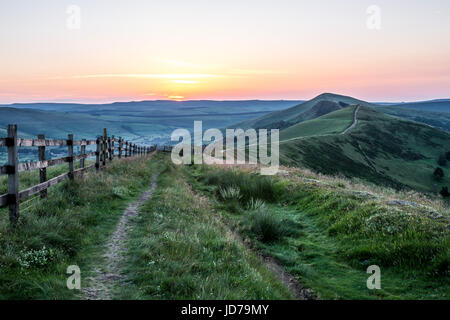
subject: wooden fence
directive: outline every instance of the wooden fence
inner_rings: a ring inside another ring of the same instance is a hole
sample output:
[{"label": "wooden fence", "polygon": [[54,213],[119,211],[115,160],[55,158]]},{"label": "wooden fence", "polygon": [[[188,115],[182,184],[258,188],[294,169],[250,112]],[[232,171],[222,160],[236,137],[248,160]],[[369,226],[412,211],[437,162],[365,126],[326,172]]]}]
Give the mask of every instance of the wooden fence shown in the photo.
[{"label": "wooden fence", "polygon": [[[69,134],[67,140],[46,140],[44,135],[38,135],[37,139],[22,139],[17,137],[17,125],[8,125],[6,138],[0,138],[0,147],[7,147],[8,153],[8,164],[0,167],[0,175],[8,174],[8,194],[0,195],[0,208],[8,206],[10,222],[15,225],[19,218],[19,202],[35,194],[40,193],[41,199],[46,197],[48,188],[66,179],[73,180],[75,176],[81,174],[85,171],[95,167],[98,171],[117,156],[119,159],[123,157],[127,158],[146,155],[156,150],[157,146],[140,146],[124,140],[120,136],[118,139],[113,136],[109,137],[107,134],[107,129],[103,129],[103,135],[94,140],[88,140],[84,139],[79,141],[73,139],[73,134]],[[25,171],[30,171],[33,170],[40,170],[40,183],[36,185],[21,191],[19,189],[19,173]],[[38,153],[39,161],[19,163],[18,152],[18,147],[38,147]],[[45,148],[55,146],[67,146],[68,156],[56,159],[46,160]],[[68,163],[68,172],[51,179],[47,181],[46,172],[46,168],[64,163]],[[85,166],[85,158],[95,157],[95,163],[89,166]],[[86,153],[86,146],[95,145],[97,150],[94,152]],[[80,146],[80,155],[74,155],[74,146]],[[74,162],[80,160],[80,168],[74,171]]]}]

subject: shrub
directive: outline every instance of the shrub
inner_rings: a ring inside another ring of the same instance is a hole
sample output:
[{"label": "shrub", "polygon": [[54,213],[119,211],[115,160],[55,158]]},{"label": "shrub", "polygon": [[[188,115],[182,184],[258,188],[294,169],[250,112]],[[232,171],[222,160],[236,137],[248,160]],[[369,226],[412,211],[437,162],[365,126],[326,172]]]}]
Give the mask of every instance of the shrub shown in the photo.
[{"label": "shrub", "polygon": [[436,181],[441,181],[444,176],[444,173],[442,168],[438,167],[437,167],[434,172],[433,174]]},{"label": "shrub", "polygon": [[446,198],[450,197],[450,194],[448,190],[448,187],[443,187],[441,191],[440,190],[440,195],[441,193],[442,197]]},{"label": "shrub", "polygon": [[275,216],[271,214],[266,210],[262,209],[257,210],[253,216],[252,226],[251,231],[257,236],[260,241],[265,242],[272,242],[280,239],[286,234],[285,229],[281,220]]}]

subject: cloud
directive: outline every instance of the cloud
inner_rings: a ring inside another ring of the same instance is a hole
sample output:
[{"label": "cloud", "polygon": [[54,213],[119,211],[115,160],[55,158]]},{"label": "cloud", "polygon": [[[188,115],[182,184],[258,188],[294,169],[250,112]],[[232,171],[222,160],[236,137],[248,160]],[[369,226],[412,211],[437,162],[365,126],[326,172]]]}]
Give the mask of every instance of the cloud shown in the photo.
[{"label": "cloud", "polygon": [[177,74],[173,74],[169,73],[167,74],[99,74],[77,75],[71,76],[70,78],[76,79],[99,78],[139,78],[162,79],[171,79],[175,80],[180,79],[193,79],[216,78],[221,76],[212,74],[199,74],[195,73]]}]

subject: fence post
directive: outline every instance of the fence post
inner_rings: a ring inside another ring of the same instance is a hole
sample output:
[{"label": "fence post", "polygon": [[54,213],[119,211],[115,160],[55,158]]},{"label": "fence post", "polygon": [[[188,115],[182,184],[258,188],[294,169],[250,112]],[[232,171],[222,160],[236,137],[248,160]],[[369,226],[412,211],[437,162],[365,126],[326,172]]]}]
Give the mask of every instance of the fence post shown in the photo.
[{"label": "fence post", "polygon": [[107,153],[107,130],[105,127],[103,130],[103,148],[102,150],[103,154],[102,161],[102,165],[104,166],[106,165]]},{"label": "fence post", "polygon": [[[38,158],[41,162],[46,160],[46,155],[45,153],[46,147],[44,143],[44,146],[42,146],[38,147]],[[40,174],[40,183],[42,183],[46,181],[46,168],[42,168],[39,170]],[[47,196],[47,189],[45,189],[40,192],[40,198],[46,198]],[[44,140],[45,143],[45,136],[44,134],[39,134],[38,137],[39,140]]]},{"label": "fence post", "polygon": [[97,137],[96,144],[96,164],[95,162],[96,171],[98,172],[100,168],[100,162],[101,144],[100,137]]},{"label": "fence post", "polygon": [[74,179],[74,161],[73,142],[73,134],[69,134],[68,137],[67,144],[68,148],[69,172],[69,179],[72,180]]},{"label": "fence post", "polygon": [[[84,156],[86,155],[86,143],[87,145],[86,139],[83,139],[81,145],[81,156]],[[85,166],[85,158],[83,157],[80,160],[80,168],[84,168]]]},{"label": "fence post", "polygon": [[112,154],[111,156],[112,150],[112,141],[111,137],[108,137],[108,160],[111,161],[112,161]]},{"label": "fence post", "polygon": [[129,157],[132,157],[133,147],[133,146],[129,141]]},{"label": "fence post", "polygon": [[123,144],[122,137],[119,137],[119,151],[118,149],[119,155],[119,159],[121,159],[122,153],[122,146]]},{"label": "fence post", "polygon": [[19,183],[18,160],[17,133],[17,125],[8,125],[7,129],[8,139],[7,143],[8,151],[8,163],[10,171],[8,175],[8,199],[9,213],[10,223],[14,225],[16,224],[19,218]]},{"label": "fence post", "polygon": [[111,142],[111,160],[115,159],[114,158],[115,146],[115,137],[116,136],[112,135]]}]

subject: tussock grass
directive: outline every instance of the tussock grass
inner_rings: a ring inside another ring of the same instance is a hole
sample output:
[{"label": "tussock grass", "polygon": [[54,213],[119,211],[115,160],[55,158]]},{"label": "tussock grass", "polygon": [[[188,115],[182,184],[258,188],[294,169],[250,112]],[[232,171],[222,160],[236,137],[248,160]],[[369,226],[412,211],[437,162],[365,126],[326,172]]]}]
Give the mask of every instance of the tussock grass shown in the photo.
[{"label": "tussock grass", "polygon": [[[448,207],[443,201],[435,197],[410,191],[397,191],[340,177],[317,174],[310,171],[283,167],[279,178],[273,178],[274,185],[285,192],[274,193],[275,197],[271,202],[266,202],[264,210],[255,210],[250,206],[239,215],[229,214],[218,198],[215,189],[204,187],[206,183],[222,183],[217,177],[229,175],[230,170],[235,175],[247,175],[253,179],[265,178],[254,174],[255,168],[244,167],[232,170],[218,167],[207,169],[193,166],[189,169],[196,188],[219,200],[218,207],[228,222],[252,241],[255,247],[278,259],[288,271],[299,277],[304,284],[311,287],[320,297],[354,299],[379,298],[402,299],[446,299],[449,275],[450,230]],[[365,288],[366,268],[373,264],[381,266],[384,290],[373,292]],[[399,198],[405,202],[395,203]]]},{"label": "tussock grass", "polygon": [[231,188],[238,189],[241,196],[240,200],[242,204],[246,204],[256,199],[260,199],[269,202],[274,202],[282,191],[282,185],[278,184],[276,180],[268,176],[261,176],[254,174],[247,174],[247,173],[232,169],[214,169],[202,167],[201,180],[207,185],[212,185],[217,186],[220,194],[220,190],[225,190]]},{"label": "tussock grass", "polygon": [[[129,201],[135,198],[148,186],[151,173],[151,167],[148,159],[142,158],[131,160],[116,160],[98,174],[93,170],[72,182],[66,181],[49,189],[48,198],[43,200],[38,199],[33,201],[30,210],[22,211],[17,228],[12,228],[9,223],[7,209],[0,210],[0,299],[72,299],[76,293],[66,288],[66,268],[70,265],[79,265],[82,272],[82,286],[87,275],[92,257],[100,253],[103,242],[109,234]],[[38,177],[39,173],[35,171],[24,176],[32,185]],[[56,175],[67,170],[66,166],[54,168],[50,173]]]},{"label": "tussock grass", "polygon": [[271,242],[282,239],[287,233],[284,225],[282,220],[278,217],[268,212],[265,208],[257,210],[253,213],[251,225],[251,230],[257,237],[260,241],[265,242]]}]

